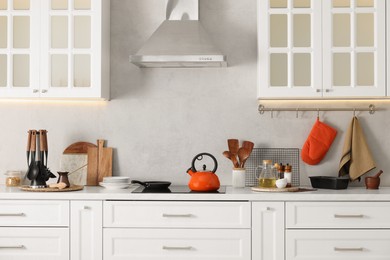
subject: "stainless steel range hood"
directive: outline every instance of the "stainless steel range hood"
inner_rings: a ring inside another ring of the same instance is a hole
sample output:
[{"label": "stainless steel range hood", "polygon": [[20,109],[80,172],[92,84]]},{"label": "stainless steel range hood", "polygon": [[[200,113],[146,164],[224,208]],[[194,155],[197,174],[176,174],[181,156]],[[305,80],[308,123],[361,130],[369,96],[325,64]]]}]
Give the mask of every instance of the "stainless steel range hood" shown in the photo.
[{"label": "stainless steel range hood", "polygon": [[130,56],[130,62],[142,68],[185,68],[208,67],[226,67],[227,63],[226,56],[219,51],[212,42],[210,38],[198,19],[199,17],[198,0],[166,0],[167,12],[167,20],[165,20],[136,54]]}]

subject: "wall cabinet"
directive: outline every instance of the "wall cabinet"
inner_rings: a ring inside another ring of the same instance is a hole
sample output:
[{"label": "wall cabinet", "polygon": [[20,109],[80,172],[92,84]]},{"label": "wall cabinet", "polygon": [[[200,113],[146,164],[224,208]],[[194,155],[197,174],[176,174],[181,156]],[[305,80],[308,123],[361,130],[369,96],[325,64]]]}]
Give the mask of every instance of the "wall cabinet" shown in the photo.
[{"label": "wall cabinet", "polygon": [[109,29],[110,1],[100,0],[43,0],[39,1],[25,0],[0,0],[0,98],[82,98],[109,99],[109,56],[110,40]]},{"label": "wall cabinet", "polygon": [[315,98],[345,98],[382,97],[386,96],[385,66],[386,58],[386,8],[385,1],[373,0],[335,0],[331,1],[299,0],[258,0],[258,98],[266,99],[290,98],[294,99]]}]

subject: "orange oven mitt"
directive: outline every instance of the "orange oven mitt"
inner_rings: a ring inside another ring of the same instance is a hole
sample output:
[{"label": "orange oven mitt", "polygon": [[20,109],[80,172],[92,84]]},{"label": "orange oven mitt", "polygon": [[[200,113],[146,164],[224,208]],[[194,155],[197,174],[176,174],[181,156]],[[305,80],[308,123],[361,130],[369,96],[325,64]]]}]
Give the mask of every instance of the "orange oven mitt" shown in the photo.
[{"label": "orange oven mitt", "polygon": [[314,125],[302,149],[301,154],[302,160],[306,163],[310,165],[315,165],[321,162],[321,161],[325,156],[334,140],[338,132],[333,128],[329,126],[322,122],[318,118]]}]

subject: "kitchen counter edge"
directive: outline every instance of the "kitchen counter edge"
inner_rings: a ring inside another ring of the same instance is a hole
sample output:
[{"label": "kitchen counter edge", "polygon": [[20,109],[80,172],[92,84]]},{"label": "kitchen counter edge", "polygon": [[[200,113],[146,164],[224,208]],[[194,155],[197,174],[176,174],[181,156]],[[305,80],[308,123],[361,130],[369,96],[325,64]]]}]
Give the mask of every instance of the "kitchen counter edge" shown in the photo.
[{"label": "kitchen counter edge", "polygon": [[101,187],[95,187],[89,186],[80,191],[66,192],[31,192],[23,191],[18,188],[10,188],[0,185],[0,200],[126,200],[159,201],[390,201],[390,187],[384,187],[377,190],[368,190],[364,188],[357,187],[349,188],[345,190],[331,190],[319,189],[315,191],[295,192],[253,192],[250,187],[242,188],[234,188],[227,186],[225,194],[218,194],[210,193],[198,194],[186,193],[182,194],[178,193],[161,194],[151,193],[130,193],[137,187],[130,187],[129,189],[117,190],[107,190]]}]

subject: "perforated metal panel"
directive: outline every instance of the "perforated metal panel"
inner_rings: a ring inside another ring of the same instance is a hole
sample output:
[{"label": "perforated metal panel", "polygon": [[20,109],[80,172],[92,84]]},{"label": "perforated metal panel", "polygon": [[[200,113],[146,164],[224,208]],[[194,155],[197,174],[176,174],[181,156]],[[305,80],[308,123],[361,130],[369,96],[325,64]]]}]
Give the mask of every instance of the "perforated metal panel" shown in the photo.
[{"label": "perforated metal panel", "polygon": [[245,182],[246,186],[258,186],[258,181],[256,178],[255,171],[257,167],[262,165],[263,160],[271,160],[275,163],[281,163],[285,165],[288,163],[292,166],[292,186],[300,186],[299,169],[299,148],[254,148],[251,155],[248,159],[245,165],[246,171],[246,178]]}]

